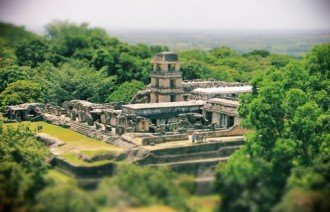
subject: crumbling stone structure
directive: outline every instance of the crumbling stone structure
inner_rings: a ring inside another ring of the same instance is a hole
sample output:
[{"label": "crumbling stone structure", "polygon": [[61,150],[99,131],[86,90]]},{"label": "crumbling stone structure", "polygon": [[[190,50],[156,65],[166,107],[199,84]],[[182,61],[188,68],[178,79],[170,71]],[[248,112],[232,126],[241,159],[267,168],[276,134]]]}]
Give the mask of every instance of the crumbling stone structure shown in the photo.
[{"label": "crumbling stone structure", "polygon": [[[151,75],[151,83],[146,90],[138,92],[129,104],[118,102],[106,104],[97,104],[81,100],[66,101],[60,106],[48,104],[44,106],[36,103],[31,103],[8,107],[4,115],[13,120],[35,120],[41,118],[48,122],[65,127],[85,135],[125,148],[124,153],[119,156],[115,155],[99,155],[94,158],[81,158],[86,161],[124,159],[138,164],[155,166],[162,165],[170,166],[175,169],[184,170],[195,173],[207,167],[213,166],[222,161],[226,161],[228,156],[242,145],[244,141],[243,134],[246,130],[241,128],[238,110],[239,103],[237,98],[239,94],[252,92],[252,87],[245,83],[237,83],[231,82],[198,80],[182,82],[181,65],[176,54],[169,52],[158,53],[154,60],[154,69]],[[106,175],[111,174],[115,167],[114,162],[97,167],[78,167],[56,156],[54,163],[60,168],[76,175],[88,177],[94,176],[100,173]]]},{"label": "crumbling stone structure", "polygon": [[44,105],[40,103],[26,103],[22,104],[13,106],[8,106],[4,111],[4,117],[8,118],[9,120],[24,121],[35,121],[42,120],[42,110],[44,107]]},{"label": "crumbling stone structure", "polygon": [[233,127],[234,125],[238,126],[240,123],[240,119],[238,113],[238,107],[239,103],[240,102],[231,100],[218,98],[214,98],[208,100],[202,109],[203,111],[203,115],[208,121],[209,122],[214,124],[218,127],[227,129]]},{"label": "crumbling stone structure", "polygon": [[122,113],[129,114],[133,114],[144,117],[150,119],[151,123],[155,125],[165,124],[169,124],[171,122],[177,122],[179,114],[196,112],[200,111],[201,107],[206,103],[202,101],[183,101],[181,102],[172,102],[160,103],[138,104],[134,104],[124,105],[122,108]]},{"label": "crumbling stone structure", "polygon": [[103,110],[110,109],[114,109],[113,105],[109,104],[97,104],[82,100],[70,100],[72,101],[67,101],[62,104],[62,108],[66,110],[68,115],[73,121],[78,121],[82,123],[85,122],[92,126],[95,121],[99,121],[100,122],[101,117],[100,117]]},{"label": "crumbling stone structure", "polygon": [[[163,52],[158,54],[153,61],[154,69],[151,75],[151,83],[146,90],[138,92],[130,103],[125,105],[121,102],[105,104],[97,104],[82,100],[74,100],[63,102],[62,107],[48,104],[43,108],[44,116],[47,121],[67,127],[78,132],[99,137],[103,137],[102,132],[108,137],[115,132],[120,135],[127,133],[154,133],[154,137],[161,136],[165,137],[171,135],[173,138],[180,134],[191,134],[195,131],[214,131],[222,129],[231,129],[235,126],[239,125],[240,121],[237,110],[238,104],[237,98],[239,94],[252,92],[252,87],[246,83],[217,81],[197,80],[182,82],[182,75],[180,71],[181,64],[177,54],[170,52]],[[9,119],[20,120],[27,120],[42,116],[42,111],[37,104],[25,104],[21,105],[8,107],[6,111],[6,115]],[[171,140],[169,139],[158,138],[161,140]]]}]

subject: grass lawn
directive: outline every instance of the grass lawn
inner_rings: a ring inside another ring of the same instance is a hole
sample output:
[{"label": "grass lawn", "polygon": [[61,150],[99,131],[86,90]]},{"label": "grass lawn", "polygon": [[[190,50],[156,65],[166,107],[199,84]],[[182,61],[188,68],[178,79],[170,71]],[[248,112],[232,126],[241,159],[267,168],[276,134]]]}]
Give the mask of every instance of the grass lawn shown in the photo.
[{"label": "grass lawn", "polygon": [[50,169],[47,174],[46,177],[49,179],[53,180],[56,184],[60,185],[65,184],[76,184],[77,182],[77,180],[75,178],[61,172],[55,169]]},{"label": "grass lawn", "polygon": [[61,155],[61,158],[65,159],[65,160],[70,162],[78,166],[97,166],[113,162],[113,160],[106,160],[91,162],[87,162],[83,160],[78,157],[78,154],[72,153],[74,154],[65,154]]},{"label": "grass lawn", "polygon": [[91,157],[90,158],[97,155],[102,155],[107,154],[118,155],[118,153],[120,152],[111,150],[107,150],[101,149],[103,150],[84,150],[80,152],[83,155],[87,157]]},{"label": "grass lawn", "polygon": [[[63,158],[67,158],[70,162],[75,163],[82,165],[93,164],[95,163],[88,163],[83,161],[79,159],[77,155],[80,153],[85,154],[92,156],[99,154],[109,153],[110,152],[118,154],[123,151],[124,148],[110,144],[91,138],[81,134],[59,126],[40,121],[41,122],[32,122],[10,123],[6,124],[6,126],[11,126],[16,127],[20,124],[23,124],[29,127],[33,131],[37,132],[37,126],[42,124],[43,128],[42,133],[45,133],[51,136],[56,137],[67,144],[59,147],[54,150],[54,154],[63,156]],[[100,162],[107,163],[110,161],[101,161],[96,163],[98,166]]]},{"label": "grass lawn", "polygon": [[102,212],[120,212],[124,211],[129,212],[164,212],[174,212],[179,211],[168,206],[156,205],[151,205],[153,206],[140,207],[136,208],[130,207],[124,209],[120,208],[100,208],[99,211]]},{"label": "grass lawn", "polygon": [[[220,201],[219,195],[212,195],[202,196],[192,195],[188,200],[188,204],[197,212],[211,212],[215,211]],[[150,205],[152,206],[140,207],[135,207],[137,208],[132,207],[126,208],[125,211],[130,212],[151,212],[155,211],[160,212],[170,212],[179,211],[169,206],[157,205]],[[111,211],[118,212],[123,210],[111,208],[103,208],[99,210],[102,211]]]},{"label": "grass lawn", "polygon": [[193,196],[189,199],[189,203],[196,211],[201,212],[211,212],[215,211],[216,208],[220,202],[220,198],[219,195],[214,194],[216,195],[199,196],[195,195]]}]

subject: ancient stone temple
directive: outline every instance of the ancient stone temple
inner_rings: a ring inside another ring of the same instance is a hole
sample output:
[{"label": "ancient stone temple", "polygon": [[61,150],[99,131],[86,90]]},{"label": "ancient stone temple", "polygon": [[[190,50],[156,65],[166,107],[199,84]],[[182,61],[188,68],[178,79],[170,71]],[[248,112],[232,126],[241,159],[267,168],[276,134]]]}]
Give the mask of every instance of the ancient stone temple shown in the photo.
[{"label": "ancient stone temple", "polygon": [[153,71],[151,75],[151,87],[150,102],[153,103],[170,102],[174,102],[183,101],[183,93],[184,93],[182,85],[182,74],[180,71],[180,67],[181,65],[178,58],[177,54],[170,52],[164,52],[157,54],[153,62]]}]

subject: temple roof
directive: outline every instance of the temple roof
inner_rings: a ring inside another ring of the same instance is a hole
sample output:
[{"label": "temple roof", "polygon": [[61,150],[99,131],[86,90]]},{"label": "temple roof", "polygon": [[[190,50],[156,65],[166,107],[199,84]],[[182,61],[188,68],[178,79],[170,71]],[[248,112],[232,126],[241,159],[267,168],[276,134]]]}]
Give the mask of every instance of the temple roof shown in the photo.
[{"label": "temple roof", "polygon": [[205,101],[197,100],[191,100],[193,101],[189,101],[171,102],[152,103],[137,104],[133,104],[123,105],[123,107],[124,107],[132,109],[144,109],[161,108],[165,108],[182,107],[201,106],[205,105]]},{"label": "temple roof", "polygon": [[162,52],[157,54],[154,60],[154,62],[179,62],[179,59],[177,54],[173,52]]},{"label": "temple roof", "polygon": [[252,92],[252,86],[247,86],[248,85],[244,86],[239,86],[221,87],[203,88],[197,88],[192,91],[192,93],[202,94],[206,95],[213,94],[220,94],[237,93],[247,93]]},{"label": "temple roof", "polygon": [[214,98],[210,99],[206,102],[209,103],[213,103],[217,104],[222,105],[233,107],[238,107],[239,103],[238,101],[228,100],[230,99],[217,98]]}]

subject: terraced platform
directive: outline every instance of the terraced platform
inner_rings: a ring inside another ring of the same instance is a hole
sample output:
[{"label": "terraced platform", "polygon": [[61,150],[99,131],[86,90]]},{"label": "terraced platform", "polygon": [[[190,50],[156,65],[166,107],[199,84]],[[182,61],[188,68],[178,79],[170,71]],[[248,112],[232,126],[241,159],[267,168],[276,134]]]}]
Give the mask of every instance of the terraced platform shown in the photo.
[{"label": "terraced platform", "polygon": [[184,144],[177,142],[166,148],[161,148],[157,147],[153,148],[149,146],[139,147],[142,149],[147,149],[150,151],[144,157],[140,158],[136,158],[133,162],[140,165],[156,167],[157,166],[168,166],[175,170],[179,172],[185,172],[190,173],[195,175],[199,175],[199,170],[207,168],[216,166],[220,162],[225,162],[232,153],[237,150],[242,146],[244,142],[244,138],[241,136],[237,137],[219,138],[219,140],[214,140],[208,142],[196,144],[188,143]]}]

